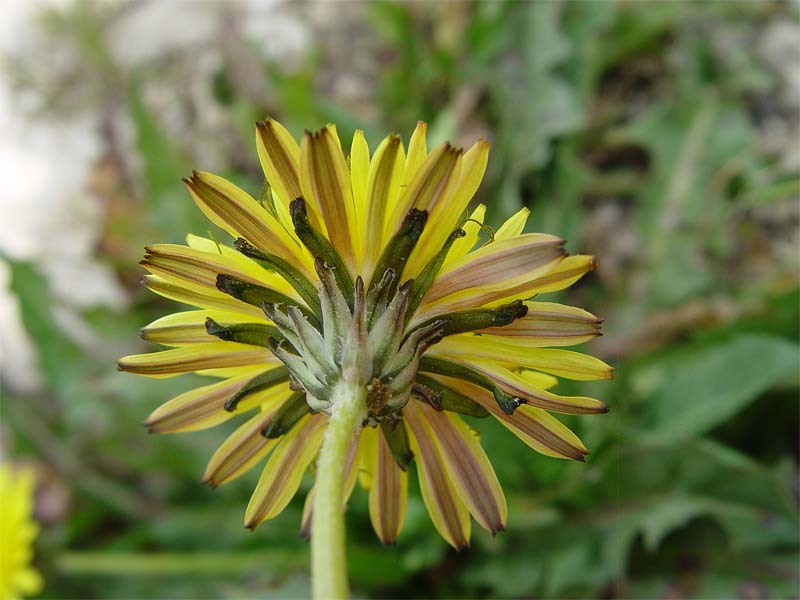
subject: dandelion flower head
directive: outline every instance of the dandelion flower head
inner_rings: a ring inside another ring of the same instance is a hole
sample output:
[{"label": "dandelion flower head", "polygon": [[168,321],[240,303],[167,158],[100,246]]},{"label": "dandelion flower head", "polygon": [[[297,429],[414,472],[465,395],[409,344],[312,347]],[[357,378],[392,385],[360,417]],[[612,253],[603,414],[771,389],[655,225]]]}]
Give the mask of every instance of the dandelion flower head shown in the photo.
[{"label": "dandelion flower head", "polygon": [[[529,210],[521,209],[494,232],[484,226],[485,205],[469,208],[488,164],[489,144],[481,139],[466,151],[445,143],[428,150],[425,123],[418,124],[406,148],[398,135],[389,135],[371,151],[363,134],[357,131],[346,154],[333,125],[297,140],[276,120],[256,124],[256,146],[269,190],[259,200],[220,176],[198,171],[184,181],[192,198],[209,220],[233,236],[233,246],[190,234],[185,245],[158,244],[145,249],[145,285],[156,293],[194,308],[159,319],[143,328],[142,337],[168,349],[121,358],[120,369],[152,377],[170,377],[192,371],[215,381],[169,400],[150,415],[145,424],[153,433],[200,430],[243,418],[210,459],[203,480],[211,486],[223,485],[262,463],[260,478],[244,515],[249,529],[279,514],[299,489],[302,477],[317,455],[328,423],[346,386],[360,393],[361,426],[351,440],[343,470],[346,503],[357,481],[369,491],[369,515],[380,541],[393,543],[401,532],[406,509],[409,466],[415,461],[423,500],[439,534],[456,549],[469,545],[471,518],[492,533],[505,528],[508,513],[503,492],[477,433],[463,417],[495,419],[534,450],[555,457],[582,461],[588,450],[553,414],[605,413],[605,403],[585,396],[566,396],[550,391],[560,377],[578,380],[609,379],[612,369],[597,358],[562,348],[590,340],[599,334],[600,320],[579,308],[539,300],[539,295],[567,288],[595,266],[592,256],[566,254],[562,239],[542,233],[523,233]],[[313,487],[306,501],[302,529],[311,532]]]},{"label": "dandelion flower head", "polygon": [[33,556],[33,542],[38,532],[38,527],[32,517],[34,480],[32,471],[25,469],[13,470],[9,464],[0,462],[0,600],[11,600],[39,593],[42,587],[42,580],[40,575],[31,564]]}]

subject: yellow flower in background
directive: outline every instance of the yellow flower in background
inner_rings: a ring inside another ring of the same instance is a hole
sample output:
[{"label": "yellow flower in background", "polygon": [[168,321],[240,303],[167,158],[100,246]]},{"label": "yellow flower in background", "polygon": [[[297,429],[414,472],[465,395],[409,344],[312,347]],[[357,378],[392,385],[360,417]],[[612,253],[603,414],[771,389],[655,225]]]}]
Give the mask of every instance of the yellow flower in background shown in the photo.
[{"label": "yellow flower in background", "polygon": [[[145,423],[153,433],[206,429],[242,415],[249,415],[212,456],[203,480],[214,487],[228,482],[267,459],[244,517],[248,529],[279,514],[295,494],[305,471],[318,456],[315,486],[307,498],[302,527],[310,535],[312,515],[324,509],[325,537],[358,480],[369,490],[369,513],[379,540],[392,544],[401,533],[406,509],[408,466],[414,459],[424,502],[437,530],[455,549],[469,545],[471,517],[491,533],[505,528],[507,513],[503,492],[476,433],[461,417],[494,418],[533,449],[550,456],[579,460],[588,452],[579,439],[551,413],[581,414],[606,412],[605,403],[588,397],[559,395],[548,390],[562,377],[579,380],[609,379],[612,369],[596,358],[560,348],[588,341],[599,334],[600,321],[583,309],[535,300],[538,295],[567,288],[595,266],[592,256],[568,256],[560,239],[543,233],[522,233],[529,213],[524,208],[493,232],[483,225],[484,205],[467,212],[487,165],[489,144],[481,139],[466,152],[445,143],[428,152],[425,124],[419,123],[406,149],[397,134],[386,137],[371,154],[362,132],[356,132],[347,158],[333,125],[297,140],[272,119],[257,124],[255,142],[270,191],[259,200],[221,177],[197,171],[185,182],[194,201],[212,222],[234,236],[233,248],[190,234],[186,246],[163,244],[148,247],[142,263],[146,270],[145,285],[158,294],[197,308],[161,318],[142,329],[142,338],[170,348],[161,352],[121,358],[120,369],[156,378],[193,372],[220,380],[177,396],[153,412]],[[336,499],[319,500],[321,486]]]},{"label": "yellow flower in background", "polygon": [[0,600],[11,600],[40,593],[43,583],[40,575],[31,565],[33,554],[33,542],[38,532],[38,527],[32,518],[34,479],[32,471],[20,469],[15,472],[8,464],[0,463]]}]

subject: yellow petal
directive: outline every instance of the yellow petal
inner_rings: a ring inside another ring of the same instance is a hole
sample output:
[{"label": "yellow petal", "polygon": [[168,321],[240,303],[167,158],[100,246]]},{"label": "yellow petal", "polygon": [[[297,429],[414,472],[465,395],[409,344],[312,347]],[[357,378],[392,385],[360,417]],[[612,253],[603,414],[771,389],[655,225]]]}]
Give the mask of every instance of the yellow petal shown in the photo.
[{"label": "yellow petal", "polygon": [[403,178],[403,186],[407,187],[415,177],[419,169],[427,157],[427,124],[419,120],[409,141],[408,153],[405,162]]},{"label": "yellow petal", "polygon": [[361,438],[363,446],[363,458],[358,476],[359,483],[363,489],[367,490],[371,489],[375,474],[377,453],[377,436],[375,428],[367,427],[362,429]]},{"label": "yellow petal", "polygon": [[279,204],[288,207],[289,203],[301,195],[299,180],[299,147],[296,141],[282,125],[273,119],[268,118],[263,122],[256,123],[256,138],[257,152],[265,175],[275,197]]},{"label": "yellow petal", "polygon": [[374,437],[374,443],[368,443],[365,452],[373,451],[371,466],[372,477],[369,496],[369,511],[371,523],[378,537],[383,544],[391,544],[396,541],[403,527],[407,506],[407,473],[401,470],[394,459],[383,435],[370,428],[364,431]]},{"label": "yellow petal", "polygon": [[590,255],[575,255],[566,257],[561,261],[549,272],[543,276],[519,286],[509,292],[504,298],[494,299],[492,303],[502,303],[507,298],[514,297],[527,298],[533,295],[559,291],[571,286],[588,272],[596,269],[596,263],[594,257]]},{"label": "yellow petal", "polygon": [[[486,140],[480,139],[463,155],[462,165],[457,184],[452,196],[447,204],[439,214],[438,220],[443,222],[446,230],[453,230],[462,217],[470,201],[477,191],[483,179],[488,161],[490,145]],[[449,232],[440,240],[443,242]]]},{"label": "yellow petal", "polygon": [[398,135],[390,135],[382,141],[376,150],[370,165],[367,188],[367,212],[365,232],[366,239],[365,243],[367,264],[365,266],[364,273],[367,279],[372,275],[372,270],[383,249],[388,236],[384,230],[387,213],[387,207],[395,207],[401,188],[405,158],[402,141]]},{"label": "yellow petal", "polygon": [[349,172],[337,138],[331,133],[330,129],[325,128],[313,134],[308,132],[304,135],[301,145],[300,176],[301,189],[311,212],[316,212],[321,218],[330,240],[352,272],[355,268],[355,258],[352,239],[357,235],[356,217]]},{"label": "yellow petal", "polygon": [[[430,212],[440,203],[446,202],[455,188],[458,179],[462,157],[462,151],[445,143],[433,150],[420,167],[415,176],[402,191],[397,203],[392,209],[385,231],[388,236],[394,235],[399,225],[412,208]],[[430,226],[436,226],[431,221]]]},{"label": "yellow petal", "polygon": [[502,411],[489,391],[470,383],[450,378],[445,378],[451,387],[482,405],[505,427],[534,450],[548,456],[583,461],[588,451],[577,436],[547,411],[525,404],[517,408],[511,416]]},{"label": "yellow petal", "polygon": [[256,348],[232,342],[220,342],[200,343],[153,353],[132,355],[121,358],[118,362],[119,369],[125,371],[151,377],[169,377],[188,372],[243,366],[261,366],[266,367],[281,364],[268,349]]},{"label": "yellow petal", "polygon": [[523,405],[516,410],[513,415],[506,415],[498,410],[495,415],[502,424],[511,431],[531,448],[545,455],[582,461],[588,451],[578,437],[568,428],[546,411],[531,406]]},{"label": "yellow petal", "polygon": [[478,523],[493,534],[506,528],[507,510],[504,494],[493,469],[475,434],[458,415],[446,412],[439,412],[424,403],[414,402],[427,421],[448,474],[463,500]]},{"label": "yellow petal", "polygon": [[341,141],[338,134],[337,126],[333,123],[328,123],[325,127],[331,135],[333,139],[338,147],[340,151],[342,150]]},{"label": "yellow petal", "polygon": [[297,491],[305,471],[319,449],[322,441],[326,419],[323,415],[309,415],[304,417],[282,438],[270,456],[248,505],[245,516],[245,526],[252,530],[261,522],[275,517],[282,511]]},{"label": "yellow petal", "polygon": [[450,295],[434,302],[429,301],[427,296],[412,322],[412,326],[417,325],[434,317],[451,312],[471,309],[482,306],[495,306],[507,303],[517,299],[525,300],[538,294],[557,291],[569,287],[589,271],[595,268],[594,256],[576,255],[554,261],[544,269],[544,273],[531,278],[521,277],[519,283],[507,282],[509,287],[499,287],[495,286],[470,288]]},{"label": "yellow petal", "polygon": [[[600,379],[611,379],[613,375],[613,368],[601,360],[593,356],[574,351],[551,348],[520,348],[515,346],[514,356],[518,352],[528,355],[528,362],[524,366],[569,379],[585,381]],[[510,345],[501,342],[496,346],[505,353]]]},{"label": "yellow petal", "polygon": [[187,244],[192,248],[214,255],[221,254],[224,259],[224,264],[229,266],[232,270],[224,272],[233,274],[237,271],[258,281],[263,285],[271,287],[289,295],[293,293],[293,288],[279,275],[275,271],[266,269],[253,260],[245,256],[241,253],[229,247],[214,240],[191,234],[187,234],[186,239]]},{"label": "yellow petal", "polygon": [[[223,273],[231,275],[248,282],[272,288],[295,299],[300,299],[295,290],[281,277],[264,269],[252,260],[224,246],[213,246],[221,251],[208,252],[187,246],[168,244],[157,244],[146,247],[146,254],[140,263],[149,271],[164,276],[168,276],[216,290],[217,275]],[[203,238],[191,236],[192,242],[196,244]],[[222,253],[223,248],[228,252]]]},{"label": "yellow petal", "polygon": [[488,160],[490,144],[481,139],[461,157],[460,165],[455,168],[450,190],[446,190],[427,207],[430,213],[429,222],[432,226],[426,228],[409,260],[406,272],[409,277],[416,276],[440,249],[447,238],[465,216],[468,205],[482,181]]},{"label": "yellow petal", "polygon": [[[203,482],[213,487],[220,486],[233,480],[250,469],[261,460],[277,445],[281,438],[268,439],[260,433],[269,424],[277,408],[277,402],[268,410],[263,410],[235,430],[214,453],[209,461],[203,476]],[[284,399],[291,393],[285,393]]]},{"label": "yellow petal", "polygon": [[316,484],[314,484],[307,495],[303,507],[303,511],[301,517],[301,525],[299,531],[299,535],[305,539],[310,540],[312,533],[312,526],[313,506],[316,493]]},{"label": "yellow petal", "polygon": [[284,228],[282,224],[245,191],[219,176],[202,172],[194,172],[192,178],[185,181],[192,197],[204,214],[215,224],[235,237],[243,237],[258,248],[285,259],[308,274],[313,272],[313,260],[308,253],[304,253],[292,234]]},{"label": "yellow petal", "polygon": [[353,137],[350,156],[350,175],[357,230],[353,238],[358,267],[363,263],[365,252],[364,242],[368,225],[368,198],[367,193],[370,165],[369,148],[362,130],[357,130]]},{"label": "yellow petal", "polygon": [[436,444],[435,437],[420,410],[417,402],[409,402],[403,409],[403,415],[409,427],[409,440],[417,461],[419,481],[424,503],[437,530],[448,543],[458,550],[469,545],[471,525],[468,508],[461,499],[446,470]]},{"label": "yellow petal", "polygon": [[144,277],[143,282],[146,287],[158,295],[192,306],[203,309],[213,309],[246,314],[256,318],[263,318],[264,314],[260,308],[247,304],[219,291],[188,283],[181,279],[171,276],[149,274]]},{"label": "yellow petal", "polygon": [[289,211],[289,203],[301,195],[299,180],[299,146],[296,141],[282,125],[273,119],[268,118],[264,122],[256,123],[256,143],[259,159],[267,181],[270,186],[272,204],[277,218],[289,235],[293,236],[294,229]]},{"label": "yellow petal", "polygon": [[466,290],[473,291],[477,298],[483,292],[496,290],[501,292],[521,282],[529,281],[551,270],[556,263],[562,259],[564,252],[561,247],[563,241],[556,237],[544,234],[528,234],[516,238],[489,243],[447,266],[447,270],[441,273],[426,296],[424,304],[431,305],[453,294]]},{"label": "yellow petal", "polygon": [[[218,289],[217,280],[220,274],[229,275],[246,282],[275,290],[299,303],[304,303],[294,289],[283,279],[264,272],[264,277],[257,277],[250,272],[239,268],[232,262],[219,255],[202,252],[185,246],[169,245],[148,246],[144,259],[140,262],[151,274],[155,275],[165,282],[199,295],[201,299],[207,301],[212,298],[217,301],[211,304],[199,302],[193,303],[203,307],[226,308],[239,312],[258,315],[261,311],[257,305],[248,310],[244,308],[246,303]],[[262,270],[258,265],[253,267]],[[149,286],[150,281],[146,278]]]},{"label": "yellow petal", "polygon": [[472,250],[478,241],[482,225],[484,221],[486,210],[486,205],[480,204],[474,210],[467,221],[461,226],[466,235],[462,238],[457,239],[453,244],[443,264],[443,270],[449,270],[453,264]]},{"label": "yellow petal", "polygon": [[194,431],[210,428],[260,404],[263,398],[256,398],[256,394],[242,402],[235,411],[224,411],[224,403],[249,381],[263,370],[259,367],[254,367],[238,377],[193,389],[179,395],[164,403],[149,415],[144,424],[150,433],[168,433]]},{"label": "yellow petal", "polygon": [[470,361],[489,361],[514,367],[521,367],[539,370],[556,376],[585,381],[612,378],[613,369],[601,360],[589,355],[567,350],[548,348],[532,348],[506,343],[504,339],[497,336],[486,336],[467,333],[451,336],[443,340],[432,349],[437,354]]},{"label": "yellow petal", "polygon": [[516,372],[516,375],[521,378],[526,382],[541,389],[546,390],[551,388],[558,384],[558,379],[551,375],[532,370],[524,369]]},{"label": "yellow petal", "polygon": [[[25,566],[17,571],[14,575],[13,587],[22,594],[26,596],[36,595],[40,593],[44,584],[41,574],[34,568],[30,566]],[[9,600],[14,600],[13,592]]]},{"label": "yellow petal", "polygon": [[527,347],[562,346],[579,344],[590,340],[599,335],[601,321],[583,309],[550,302],[526,302],[528,314],[503,327],[494,327],[481,330],[482,335],[498,336],[504,343]]},{"label": "yellow petal", "polygon": [[521,235],[531,211],[527,207],[523,207],[516,213],[506,220],[495,233],[494,239],[497,240],[509,239]]},{"label": "yellow petal", "polygon": [[[579,396],[561,396],[547,391],[536,386],[530,378],[525,378],[498,364],[476,357],[471,358],[458,357],[456,362],[461,363],[487,376],[501,388],[508,393],[521,398],[528,404],[552,411],[568,414],[586,414],[603,413],[608,411],[606,404],[601,401],[589,397]],[[456,358],[449,354],[440,354],[432,348],[429,353],[433,356],[440,355],[451,359]]]},{"label": "yellow petal", "polygon": [[219,339],[207,333],[205,323],[209,318],[217,322],[225,324],[250,323],[270,323],[264,317],[256,318],[247,314],[218,310],[196,310],[170,314],[152,322],[140,330],[140,336],[145,340],[159,344],[176,346],[194,343],[209,343]]}]

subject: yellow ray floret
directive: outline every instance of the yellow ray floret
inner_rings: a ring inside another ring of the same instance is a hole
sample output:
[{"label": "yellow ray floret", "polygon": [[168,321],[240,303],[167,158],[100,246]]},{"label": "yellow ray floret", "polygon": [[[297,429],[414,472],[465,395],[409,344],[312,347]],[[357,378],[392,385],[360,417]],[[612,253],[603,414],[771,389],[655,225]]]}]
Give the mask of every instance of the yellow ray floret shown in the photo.
[{"label": "yellow ray floret", "polygon": [[0,497],[2,504],[0,511],[0,598],[12,600],[26,596],[36,595],[42,590],[43,583],[41,575],[31,564],[33,557],[33,543],[40,529],[33,519],[34,474],[30,469],[13,469],[9,463],[0,462]]},{"label": "yellow ray floret", "polygon": [[299,486],[303,474],[319,448],[324,430],[325,418],[319,414],[306,417],[282,439],[270,456],[248,505],[245,515],[245,526],[252,529],[264,520],[272,518],[282,511],[294,495]]}]

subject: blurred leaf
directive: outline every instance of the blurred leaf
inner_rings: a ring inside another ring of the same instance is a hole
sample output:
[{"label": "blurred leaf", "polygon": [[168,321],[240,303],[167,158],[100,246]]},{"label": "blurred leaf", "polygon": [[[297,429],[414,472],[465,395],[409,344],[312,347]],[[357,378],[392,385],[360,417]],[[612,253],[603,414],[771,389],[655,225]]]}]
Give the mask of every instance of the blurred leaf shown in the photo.
[{"label": "blurred leaf", "polygon": [[608,59],[607,54],[610,48],[619,48],[619,38],[616,38],[614,44],[607,43],[610,28],[614,25],[621,6],[611,2],[568,2],[565,9],[564,26],[575,46],[572,58],[569,62],[569,69],[584,102],[588,103],[593,99],[595,88],[599,81]]},{"label": "blurred leaf", "polygon": [[57,322],[53,312],[54,301],[45,278],[29,263],[6,259],[11,271],[10,289],[19,301],[19,305],[22,321],[34,344],[38,360],[38,365],[48,388],[56,390],[80,379],[84,371],[80,351],[73,341],[65,334],[61,325]]},{"label": "blurred leaf", "polygon": [[533,592],[538,586],[543,573],[543,565],[531,562],[529,556],[511,553],[500,560],[475,564],[466,569],[462,577],[464,583],[474,588],[489,588],[495,596],[505,598],[529,598],[534,596]]},{"label": "blurred leaf", "polygon": [[746,175],[755,162],[751,127],[741,109],[721,97],[714,88],[705,88],[686,93],[696,99],[692,102],[665,101],[648,110],[620,133],[621,139],[645,149],[650,157],[649,175],[638,193],[637,210],[641,235],[647,240],[646,264],[659,267],[650,269],[653,303],[658,306],[674,306],[684,300],[709,290],[717,281],[704,254],[723,242],[719,238],[721,227],[728,215],[728,193],[723,182],[731,178],[730,170],[745,175],[743,182],[746,191],[750,185]]},{"label": "blurred leaf", "polygon": [[699,515],[713,510],[712,506],[707,500],[700,498],[674,496],[659,502],[647,508],[646,517],[641,524],[641,531],[643,535],[644,545],[647,550],[654,551],[669,532],[683,525]]},{"label": "blurred leaf", "polygon": [[545,579],[545,589],[548,597],[561,597],[565,590],[581,584],[592,583],[602,583],[602,578],[598,582],[592,564],[591,554],[592,550],[591,545],[574,540],[564,548],[555,550],[552,556],[548,557]]},{"label": "blurred leaf", "polygon": [[656,368],[660,383],[646,403],[645,419],[641,426],[639,437],[652,443],[672,443],[703,433],[730,417],[762,393],[797,373],[798,346],[781,338],[750,334],[735,336],[725,343],[684,353],[673,359],[670,366],[660,371]]},{"label": "blurred leaf", "polygon": [[583,123],[583,110],[574,89],[557,71],[572,50],[570,40],[562,33],[561,22],[562,3],[558,2],[515,3],[507,34],[509,45],[496,67],[489,71],[490,85],[495,95],[495,108],[498,120],[498,138],[503,141],[494,152],[502,157],[504,171],[500,199],[489,207],[490,211],[508,214],[520,207],[519,181],[531,169],[541,167],[551,158],[550,144],[554,138],[577,129]]}]

